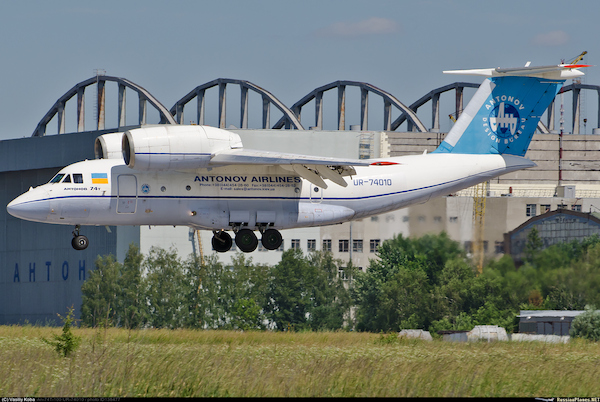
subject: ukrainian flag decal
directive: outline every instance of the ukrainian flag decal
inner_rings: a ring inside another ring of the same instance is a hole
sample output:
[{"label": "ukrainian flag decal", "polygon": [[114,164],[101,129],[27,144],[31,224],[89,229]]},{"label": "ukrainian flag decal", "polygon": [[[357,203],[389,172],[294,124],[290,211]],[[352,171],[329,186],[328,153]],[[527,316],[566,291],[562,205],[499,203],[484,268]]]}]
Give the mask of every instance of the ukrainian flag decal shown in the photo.
[{"label": "ukrainian flag decal", "polygon": [[108,184],[108,180],[107,173],[92,173],[92,184]]}]

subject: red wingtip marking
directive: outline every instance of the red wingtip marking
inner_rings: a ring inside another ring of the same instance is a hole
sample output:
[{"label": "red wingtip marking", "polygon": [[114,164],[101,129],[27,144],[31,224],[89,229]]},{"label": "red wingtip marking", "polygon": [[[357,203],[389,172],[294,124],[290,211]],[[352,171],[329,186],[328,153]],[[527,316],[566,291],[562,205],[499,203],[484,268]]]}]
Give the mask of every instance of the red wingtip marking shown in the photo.
[{"label": "red wingtip marking", "polygon": [[392,162],[388,162],[384,161],[382,162],[376,162],[369,164],[372,166],[384,166],[397,165],[400,163]]},{"label": "red wingtip marking", "polygon": [[567,68],[577,68],[592,67],[592,65],[587,65],[579,64],[575,65],[574,64],[570,65],[565,65],[562,67]]}]

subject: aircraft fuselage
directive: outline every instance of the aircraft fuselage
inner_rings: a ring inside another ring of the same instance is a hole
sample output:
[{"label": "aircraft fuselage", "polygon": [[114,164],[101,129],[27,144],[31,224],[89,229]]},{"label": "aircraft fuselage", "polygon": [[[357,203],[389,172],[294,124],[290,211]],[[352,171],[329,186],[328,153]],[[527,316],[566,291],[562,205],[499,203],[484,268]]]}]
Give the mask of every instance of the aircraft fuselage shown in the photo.
[{"label": "aircraft fuselage", "polygon": [[[64,175],[61,179],[33,188],[10,203],[7,208],[12,215],[32,221],[71,225],[184,225],[199,229],[219,230],[234,227],[246,227],[253,230],[264,226],[279,229],[329,225],[367,217],[426,201],[431,197],[448,194],[500,175],[535,165],[530,160],[521,157],[501,155],[428,154],[386,158],[383,166],[374,165],[356,168],[356,175],[347,179],[348,187],[343,187],[332,183],[325,189],[315,186],[296,174],[277,165],[267,166],[228,166],[192,171],[137,171],[128,167],[120,160],[104,159],[79,162],[66,167],[58,173]],[[63,183],[68,174],[71,182]]]}]

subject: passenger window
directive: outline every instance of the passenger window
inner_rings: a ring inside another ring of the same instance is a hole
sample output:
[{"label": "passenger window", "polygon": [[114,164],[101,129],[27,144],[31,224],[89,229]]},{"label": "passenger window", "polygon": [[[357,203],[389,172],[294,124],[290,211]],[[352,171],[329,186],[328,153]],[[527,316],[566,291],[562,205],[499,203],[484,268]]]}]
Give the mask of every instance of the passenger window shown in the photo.
[{"label": "passenger window", "polygon": [[60,173],[59,173],[52,179],[51,179],[50,183],[56,183],[60,182],[65,175]]},{"label": "passenger window", "polygon": [[73,174],[73,182],[76,183],[83,183],[83,175],[81,174]]},{"label": "passenger window", "polygon": [[70,175],[66,175],[65,179],[61,182],[64,183],[71,183],[71,179]]}]

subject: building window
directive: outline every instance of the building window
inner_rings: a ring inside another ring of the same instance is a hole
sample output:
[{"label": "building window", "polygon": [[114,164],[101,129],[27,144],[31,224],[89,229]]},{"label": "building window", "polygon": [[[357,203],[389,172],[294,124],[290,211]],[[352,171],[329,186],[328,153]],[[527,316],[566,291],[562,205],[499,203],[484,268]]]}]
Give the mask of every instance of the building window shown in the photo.
[{"label": "building window", "polygon": [[537,216],[536,215],[536,204],[527,204],[526,207],[526,216],[531,217]]},{"label": "building window", "polygon": [[370,253],[375,253],[380,244],[380,239],[371,239],[370,242]]},{"label": "building window", "polygon": [[498,254],[503,254],[504,252],[504,242],[500,241],[496,241],[495,244],[495,253]]},{"label": "building window", "polygon": [[300,249],[300,239],[292,239],[291,242],[291,248],[294,249]]},{"label": "building window", "polygon": [[464,244],[464,248],[466,253],[472,253],[472,242],[470,241],[465,241]]},{"label": "building window", "polygon": [[565,204],[558,204],[557,207],[557,209],[567,209],[567,205]]},{"label": "building window", "polygon": [[263,246],[262,242],[259,241],[258,247],[258,251],[260,252],[264,252],[269,251]]},{"label": "building window", "polygon": [[371,219],[372,222],[378,222],[379,218],[378,216],[372,216]]},{"label": "building window", "polygon": [[349,240],[339,240],[339,252],[348,252],[349,250]]},{"label": "building window", "polygon": [[456,223],[458,221],[458,217],[454,216],[449,218],[449,222],[454,223]]},{"label": "building window", "polygon": [[326,252],[331,252],[332,250],[332,240],[330,239],[324,239],[322,243],[322,250]]},{"label": "building window", "polygon": [[550,211],[551,209],[551,205],[549,204],[541,204],[540,207],[540,211],[542,214]]},{"label": "building window", "polygon": [[347,280],[347,276],[345,271],[345,267],[339,267],[338,270],[338,276],[343,280]]},{"label": "building window", "polygon": [[440,216],[435,216],[434,218],[434,222],[439,223],[443,222],[442,221],[442,217]]},{"label": "building window", "polygon": [[286,240],[282,239],[282,242],[280,246],[277,250],[278,251],[282,251],[283,253],[284,249],[284,241]]},{"label": "building window", "polygon": [[426,218],[424,215],[421,215],[418,217],[418,221],[421,222],[425,222]]},{"label": "building window", "polygon": [[316,239],[308,239],[307,242],[307,251],[310,252],[317,250],[316,249]]},{"label": "building window", "polygon": [[571,205],[571,210],[574,211],[581,212],[582,208],[582,206],[580,205],[573,204],[575,205]]},{"label": "building window", "polygon": [[357,239],[359,240],[353,240],[353,244],[352,248],[353,252],[363,253],[363,240],[361,239]]},{"label": "building window", "polygon": [[410,216],[406,215],[404,216],[403,217],[403,222],[407,222],[409,221],[409,217]]},{"label": "building window", "polygon": [[386,222],[390,222],[395,220],[394,216],[393,214],[389,214],[387,215],[386,216]]}]

